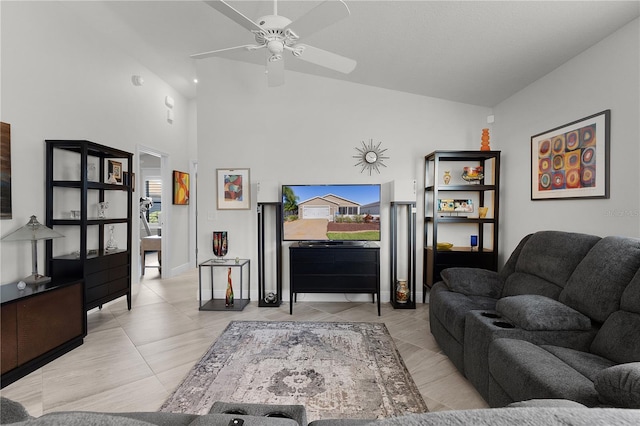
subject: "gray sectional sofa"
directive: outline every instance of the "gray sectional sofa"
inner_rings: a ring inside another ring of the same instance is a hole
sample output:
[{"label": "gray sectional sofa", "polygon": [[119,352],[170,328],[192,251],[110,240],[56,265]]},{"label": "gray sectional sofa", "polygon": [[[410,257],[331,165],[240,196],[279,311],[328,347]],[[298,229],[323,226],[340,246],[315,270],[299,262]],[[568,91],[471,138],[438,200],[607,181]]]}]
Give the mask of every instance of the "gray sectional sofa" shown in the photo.
[{"label": "gray sectional sofa", "polygon": [[576,401],[590,407],[609,406],[640,408],[640,239],[620,237],[605,237],[556,231],[542,231],[527,236],[521,241],[499,273],[472,268],[450,268],[442,272],[442,281],[435,284],[430,293],[430,320],[432,333],[443,351],[492,407],[500,407],[516,401],[545,398],[558,398]]},{"label": "gray sectional sofa", "polygon": [[[31,417],[20,403],[0,397],[0,424],[19,426],[167,426],[344,426],[413,426],[440,425],[511,426],[515,424],[554,426],[589,426],[600,425],[637,426],[640,422],[640,410],[603,408],[588,408],[580,404],[569,401],[547,400],[529,401],[515,404],[508,408],[449,411],[409,415],[379,420],[353,419],[329,419],[313,421],[307,425],[304,406],[282,406],[262,404],[239,404],[216,402],[208,414],[200,415],[150,412],[116,413],[73,412],[50,413],[37,418]],[[274,414],[278,416],[267,417]]]}]

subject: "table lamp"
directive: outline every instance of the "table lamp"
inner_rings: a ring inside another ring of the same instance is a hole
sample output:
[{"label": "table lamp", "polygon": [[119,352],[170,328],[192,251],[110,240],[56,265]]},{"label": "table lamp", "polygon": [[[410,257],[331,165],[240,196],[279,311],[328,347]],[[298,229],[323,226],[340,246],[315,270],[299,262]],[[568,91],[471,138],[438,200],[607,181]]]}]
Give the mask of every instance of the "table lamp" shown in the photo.
[{"label": "table lamp", "polygon": [[32,274],[22,280],[28,284],[42,284],[50,282],[51,278],[39,274],[37,264],[37,241],[42,240],[48,240],[65,236],[38,222],[35,215],[32,215],[28,223],[15,231],[1,238],[2,241],[31,241],[32,247]]}]

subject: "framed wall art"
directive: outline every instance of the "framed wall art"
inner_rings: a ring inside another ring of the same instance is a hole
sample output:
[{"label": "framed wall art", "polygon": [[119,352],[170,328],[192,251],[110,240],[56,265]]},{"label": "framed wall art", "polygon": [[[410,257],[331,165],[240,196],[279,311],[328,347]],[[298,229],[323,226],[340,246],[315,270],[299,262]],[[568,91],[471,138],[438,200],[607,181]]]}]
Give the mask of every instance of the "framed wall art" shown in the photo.
[{"label": "framed wall art", "polygon": [[249,169],[217,169],[217,209],[250,209],[250,188]]},{"label": "framed wall art", "polygon": [[0,219],[12,219],[12,195],[11,172],[11,131],[10,124],[1,121],[0,126],[0,210]]},{"label": "framed wall art", "polygon": [[178,205],[188,205],[189,203],[190,191],[189,193],[190,183],[190,178],[189,173],[173,170],[173,204]]},{"label": "framed wall art", "polygon": [[598,113],[547,131],[531,137],[531,200],[585,198],[609,198],[609,175],[610,109]]}]

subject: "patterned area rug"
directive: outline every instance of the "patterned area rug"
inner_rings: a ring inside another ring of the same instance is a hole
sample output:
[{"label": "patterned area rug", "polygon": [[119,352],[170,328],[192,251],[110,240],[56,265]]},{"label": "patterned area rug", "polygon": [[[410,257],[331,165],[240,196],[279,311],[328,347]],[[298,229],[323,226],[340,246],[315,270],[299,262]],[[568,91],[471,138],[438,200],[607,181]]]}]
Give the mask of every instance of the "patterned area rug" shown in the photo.
[{"label": "patterned area rug", "polygon": [[207,413],[215,401],[278,404],[304,404],[309,421],[331,418],[384,418],[429,411],[383,323],[291,322],[233,321],[193,368],[177,389],[162,406],[160,411],[199,414]]}]

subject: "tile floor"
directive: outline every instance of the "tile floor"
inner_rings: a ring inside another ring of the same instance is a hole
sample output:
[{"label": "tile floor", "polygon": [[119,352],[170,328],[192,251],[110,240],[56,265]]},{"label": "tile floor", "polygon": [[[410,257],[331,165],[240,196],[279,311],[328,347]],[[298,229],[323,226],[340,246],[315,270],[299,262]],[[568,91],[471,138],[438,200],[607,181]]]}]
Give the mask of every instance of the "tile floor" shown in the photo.
[{"label": "tile floor", "polygon": [[254,300],[242,312],[199,312],[197,297],[198,276],[197,269],[169,279],[161,279],[156,269],[147,269],[146,275],[133,287],[133,310],[127,311],[125,297],[88,313],[88,334],[83,345],[3,389],[0,393],[25,405],[32,416],[56,411],[77,410],[109,412],[156,411],[231,320],[367,321],[384,322],[389,330],[430,411],[457,409],[486,408],[487,404],[440,350],[429,331],[428,305],[419,304],[416,310],[394,310],[388,303],[384,304],[379,318],[374,304],[345,302],[337,303],[298,302],[291,317],[288,302],[277,308],[259,308]]}]

